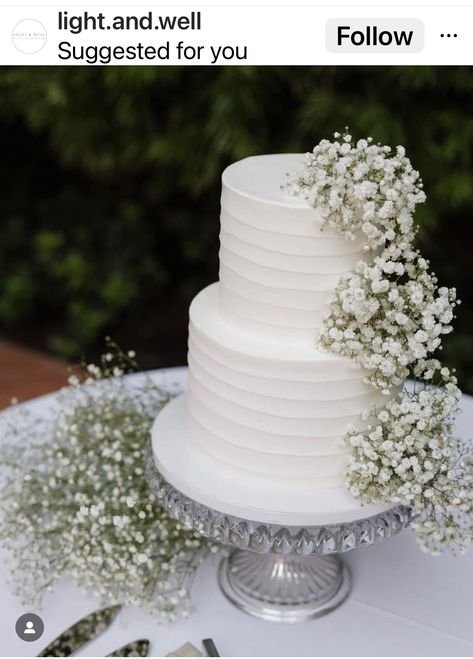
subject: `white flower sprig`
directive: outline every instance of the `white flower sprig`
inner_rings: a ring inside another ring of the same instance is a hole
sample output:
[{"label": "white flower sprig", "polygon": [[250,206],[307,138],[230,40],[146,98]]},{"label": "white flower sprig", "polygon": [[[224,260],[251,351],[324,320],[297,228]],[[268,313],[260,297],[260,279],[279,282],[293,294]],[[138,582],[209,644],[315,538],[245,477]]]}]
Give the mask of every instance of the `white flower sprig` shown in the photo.
[{"label": "white flower sprig", "polygon": [[303,171],[291,174],[283,189],[288,194],[302,197],[318,209],[324,223],[339,231],[348,238],[355,239],[357,231],[362,231],[367,238],[367,250],[390,241],[410,243],[413,230],[412,214],[417,204],[426,201],[418,171],[414,170],[402,146],[398,146],[394,155],[390,147],[373,143],[372,138],[361,139],[355,143],[351,135],[346,132],[342,135],[335,132],[333,142],[322,140],[311,152],[306,154]]},{"label": "white flower sprig", "polygon": [[366,415],[367,428],[363,431],[353,429],[348,433],[347,442],[352,448],[346,475],[347,486],[352,494],[363,503],[380,502],[400,502],[412,506],[416,517],[412,525],[422,549],[438,555],[445,548],[464,551],[473,539],[473,473],[471,459],[468,454],[473,446],[452,437],[452,427],[461,393],[452,374],[435,359],[418,364],[416,371],[423,375],[424,381],[416,381],[412,390],[405,389],[399,398],[392,398],[381,410],[373,408]]},{"label": "white flower sprig", "polygon": [[463,551],[473,540],[473,461],[467,454],[472,447],[452,437],[452,426],[461,394],[454,375],[431,355],[441,349],[442,336],[449,333],[457,302],[455,289],[438,288],[436,276],[429,271],[429,262],[412,246],[417,229],[413,221],[415,206],[425,200],[421,179],[399,145],[394,155],[390,147],[373,144],[371,138],[355,142],[347,130],[343,136],[335,132],[335,141],[322,140],[306,158],[303,173],[293,174],[284,188],[287,193],[301,196],[318,209],[323,222],[350,239],[365,234],[367,258],[359,261],[354,270],[341,277],[333,294],[328,300],[329,308],[319,339],[319,347],[354,360],[353,364],[369,370],[368,381],[387,395],[393,395],[410,373],[416,378],[414,391],[405,388],[381,409],[372,408],[365,413],[363,428],[353,428],[347,433],[346,442],[352,449],[346,471],[346,483],[349,490],[361,503],[400,502],[411,505],[416,515],[413,526],[422,548],[435,554],[446,548]]},{"label": "white flower sprig", "polygon": [[182,528],[154,499],[145,477],[144,454],[150,440],[150,428],[156,415],[172,396],[145,376],[131,381],[122,375],[135,366],[134,353],[123,354],[112,344],[99,365],[87,365],[85,380],[72,376],[68,387],[61,392],[49,418],[38,419],[19,408],[0,415],[0,465],[2,469],[2,487],[0,503],[0,539],[10,555],[15,592],[24,600],[37,604],[45,592],[51,590],[63,574],[70,574],[79,585],[91,592],[104,604],[144,605],[164,619],[172,620],[191,611],[189,591],[194,573],[210,545],[202,537]]},{"label": "white flower sprig", "polygon": [[388,395],[392,387],[402,384],[411,369],[419,360],[426,359],[441,347],[442,336],[452,331],[451,323],[457,302],[455,288],[437,287],[437,279],[429,270],[429,264],[417,251],[410,248],[395,257],[398,247],[389,246],[370,264],[361,259],[357,264],[354,271],[342,276],[329,302],[330,308],[320,338],[320,345],[327,350],[352,358],[357,363],[371,371],[368,381]]}]

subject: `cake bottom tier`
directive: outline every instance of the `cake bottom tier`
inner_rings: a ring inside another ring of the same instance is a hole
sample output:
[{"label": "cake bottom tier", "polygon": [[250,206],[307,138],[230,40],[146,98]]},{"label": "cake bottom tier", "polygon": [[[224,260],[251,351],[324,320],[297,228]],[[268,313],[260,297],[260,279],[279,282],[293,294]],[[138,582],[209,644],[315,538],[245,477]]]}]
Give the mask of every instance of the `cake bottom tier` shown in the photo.
[{"label": "cake bottom tier", "polygon": [[219,313],[219,284],[213,284],[199,293],[191,304],[189,330],[189,373],[188,410],[191,441],[223,464],[230,465],[264,480],[309,485],[313,490],[343,486],[345,469],[349,454],[344,438],[350,426],[362,428],[361,413],[372,406],[378,407],[386,404],[386,398],[364,381],[368,372],[354,368],[352,361],[316,350],[315,342],[255,337],[234,326]]},{"label": "cake bottom tier", "polygon": [[[314,490],[310,482],[301,479],[296,482],[261,477],[255,473],[235,467],[214,458],[193,441],[189,432],[189,415],[186,394],[170,401],[158,415],[153,425],[152,434],[153,458],[159,473],[185,497],[182,501],[183,513],[187,519],[191,508],[186,497],[212,510],[218,525],[222,520],[222,515],[229,515],[245,520],[251,520],[256,524],[282,525],[292,527],[340,524],[367,518],[387,510],[393,506],[378,504],[362,505],[350,495],[345,486]],[[383,517],[380,521],[381,538],[386,536],[386,522]],[[319,538],[322,543],[332,543],[331,537],[321,533]],[[173,494],[169,502],[173,508],[178,504]],[[360,528],[360,532],[367,534],[367,527],[363,524]],[[204,525],[209,517],[203,517]]]}]

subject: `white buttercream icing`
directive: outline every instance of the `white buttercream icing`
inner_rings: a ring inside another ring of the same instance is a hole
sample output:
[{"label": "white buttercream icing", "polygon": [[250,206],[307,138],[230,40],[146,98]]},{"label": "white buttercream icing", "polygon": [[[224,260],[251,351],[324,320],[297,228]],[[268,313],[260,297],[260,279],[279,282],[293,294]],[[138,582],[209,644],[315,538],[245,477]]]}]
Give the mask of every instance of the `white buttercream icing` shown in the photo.
[{"label": "white buttercream icing", "polygon": [[[247,158],[228,167],[222,176],[220,274],[220,304],[222,313],[232,322],[243,330],[266,336],[304,340],[315,336],[327,311],[327,298],[336,285],[341,275],[353,269],[358,260],[364,256],[365,241],[360,234],[351,242],[332,229],[322,228],[319,212],[302,199],[285,195],[280,189],[287,173],[302,167],[302,154],[277,154]],[[293,298],[303,293],[307,301],[313,293],[315,298],[307,305],[294,305]]]},{"label": "white buttercream icing", "polygon": [[386,399],[364,380],[369,372],[356,368],[350,360],[320,351],[317,347],[317,334],[327,310],[327,300],[342,274],[351,270],[360,258],[366,257],[364,239],[359,235],[351,242],[332,229],[322,229],[319,211],[300,198],[286,196],[281,190],[286,173],[302,166],[302,154],[285,154],[247,158],[228,167],[222,176],[220,282],[201,291],[191,303],[189,329],[189,379],[188,408],[191,439],[207,455],[217,459],[223,470],[240,470],[256,480],[270,478],[272,483],[310,482],[312,490],[341,487],[349,451],[343,440],[350,426],[365,427],[361,414],[367,407],[384,405]]},{"label": "white buttercream icing", "polygon": [[365,427],[361,419],[361,412],[372,405],[381,406],[387,399],[364,380],[368,372],[355,368],[350,360],[317,350],[315,341],[268,339],[254,332],[243,332],[222,313],[218,304],[220,284],[216,283],[201,291],[191,304],[189,330],[189,388],[188,399],[190,427],[193,440],[207,453],[218,459],[221,464],[247,470],[257,478],[262,475],[288,479],[310,479],[313,488],[328,488],[341,486],[348,451],[343,439],[350,425]]}]

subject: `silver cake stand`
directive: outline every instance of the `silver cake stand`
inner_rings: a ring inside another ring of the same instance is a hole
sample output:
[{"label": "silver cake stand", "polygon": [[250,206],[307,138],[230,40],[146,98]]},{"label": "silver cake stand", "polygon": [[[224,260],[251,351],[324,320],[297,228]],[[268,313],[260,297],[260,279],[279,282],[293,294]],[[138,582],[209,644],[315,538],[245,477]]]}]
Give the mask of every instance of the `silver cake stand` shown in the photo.
[{"label": "silver cake stand", "polygon": [[151,490],[159,503],[170,515],[184,526],[215,542],[233,550],[221,561],[219,569],[219,584],[224,594],[235,606],[251,615],[268,620],[289,623],[300,622],[321,616],[338,607],[348,596],[351,586],[349,569],[340,555],[353,549],[369,546],[389,538],[408,526],[414,516],[408,507],[400,505],[366,518],[344,523],[315,526],[294,526],[263,523],[230,515],[204,505],[182,493],[167,481],[158,470],[151,449],[146,458],[146,471]]}]

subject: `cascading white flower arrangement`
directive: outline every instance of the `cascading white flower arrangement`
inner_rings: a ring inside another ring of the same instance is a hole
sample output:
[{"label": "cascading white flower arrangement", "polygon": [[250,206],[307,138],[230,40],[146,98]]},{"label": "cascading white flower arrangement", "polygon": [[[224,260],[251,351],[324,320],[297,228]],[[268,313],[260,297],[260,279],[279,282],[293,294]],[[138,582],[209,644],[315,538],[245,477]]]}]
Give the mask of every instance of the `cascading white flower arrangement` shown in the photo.
[{"label": "cascading white flower arrangement", "polygon": [[[320,212],[322,219],[321,230],[326,225],[340,232],[348,239],[365,236],[367,259],[360,259],[353,271],[342,276],[329,302],[329,309],[319,339],[320,348],[353,359],[354,365],[369,370],[368,382],[391,398],[381,410],[374,407],[364,414],[362,427],[348,430],[346,441],[353,448],[346,472],[346,484],[351,493],[363,503],[382,502],[402,502],[412,506],[416,515],[413,525],[422,548],[435,554],[446,548],[465,550],[473,538],[473,460],[467,456],[471,445],[452,437],[452,427],[461,394],[454,373],[432,355],[441,348],[442,336],[452,331],[451,323],[457,302],[455,290],[437,286],[437,279],[429,269],[429,263],[413,245],[417,228],[412,220],[416,205],[425,201],[422,181],[400,145],[393,154],[391,147],[373,143],[371,138],[354,141],[347,128],[344,134],[335,133],[333,142],[322,140],[306,157],[303,172],[290,175],[284,189],[286,193],[304,198]],[[414,379],[414,387],[398,389],[410,374]]]}]

